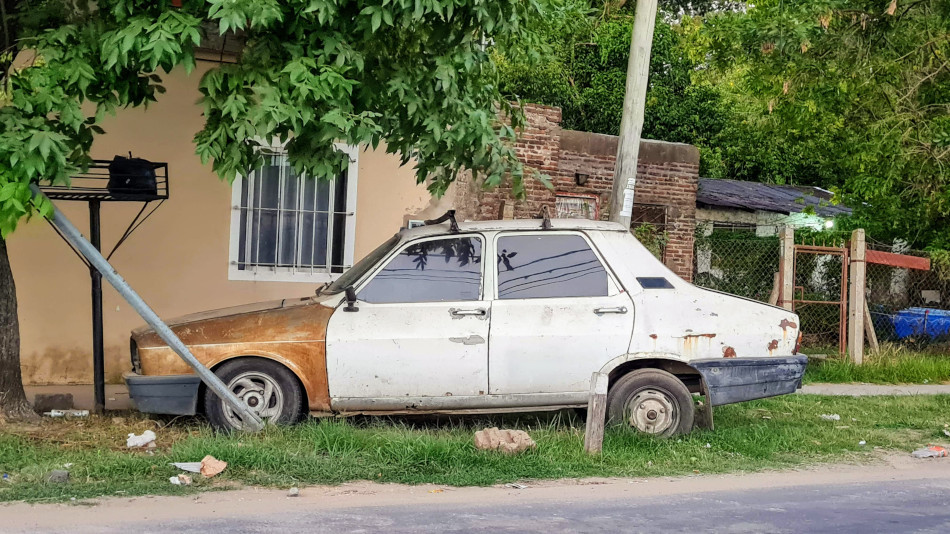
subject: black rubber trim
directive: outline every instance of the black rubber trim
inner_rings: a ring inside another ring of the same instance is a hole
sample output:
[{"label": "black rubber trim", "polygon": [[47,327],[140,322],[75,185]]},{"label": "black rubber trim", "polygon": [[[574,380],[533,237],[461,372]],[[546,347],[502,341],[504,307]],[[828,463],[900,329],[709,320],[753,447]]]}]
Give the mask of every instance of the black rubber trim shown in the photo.
[{"label": "black rubber trim", "polygon": [[800,386],[807,363],[807,355],[787,357],[735,358],[720,358],[687,362],[693,367],[698,370],[703,377],[709,394],[709,401],[712,406],[716,406],[794,393]]},{"label": "black rubber trim", "polygon": [[129,394],[136,407],[140,412],[158,414],[181,415],[194,415],[196,411],[198,392],[201,379],[195,375],[145,376],[132,373],[126,373],[124,377],[129,390]]}]

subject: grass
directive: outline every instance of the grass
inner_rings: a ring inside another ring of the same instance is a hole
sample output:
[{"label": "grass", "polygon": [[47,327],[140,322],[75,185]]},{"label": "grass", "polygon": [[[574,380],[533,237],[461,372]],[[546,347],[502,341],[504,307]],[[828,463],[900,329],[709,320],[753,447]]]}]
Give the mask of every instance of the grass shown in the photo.
[{"label": "grass", "polygon": [[942,383],[950,381],[950,354],[937,353],[914,352],[903,348],[885,345],[878,353],[865,353],[865,362],[861,365],[855,365],[842,355],[834,355],[823,360],[810,358],[804,379],[804,383],[845,383],[860,382],[880,384],[909,384]]},{"label": "grass", "polygon": [[[314,421],[288,428],[269,428],[259,435],[222,435],[193,420],[166,425],[138,416],[128,416],[120,422],[107,417],[78,421],[47,420],[37,427],[7,428],[0,433],[0,500],[65,501],[117,495],[182,494],[249,484],[287,488],[292,485],[335,484],[353,480],[450,485],[486,485],[522,480],[596,476],[642,477],[778,469],[825,462],[872,462],[881,454],[876,449],[909,451],[923,444],[947,441],[942,432],[950,416],[950,396],[849,398],[794,395],[717,408],[715,431],[697,431],[680,439],[658,440],[615,428],[606,433],[603,456],[591,457],[582,452],[583,424],[572,412],[443,420],[412,418],[371,418]],[[538,443],[538,448],[513,457],[474,449],[472,432],[490,425],[526,429]],[[226,471],[213,479],[196,478],[192,487],[171,486],[167,479],[179,472],[168,462],[201,460],[207,453],[230,463]],[[153,454],[124,449],[126,434],[152,428],[158,435],[158,448]],[[45,482],[46,473],[70,463],[71,482],[62,486]],[[830,422],[819,418],[824,413],[839,413],[842,421]]]}]

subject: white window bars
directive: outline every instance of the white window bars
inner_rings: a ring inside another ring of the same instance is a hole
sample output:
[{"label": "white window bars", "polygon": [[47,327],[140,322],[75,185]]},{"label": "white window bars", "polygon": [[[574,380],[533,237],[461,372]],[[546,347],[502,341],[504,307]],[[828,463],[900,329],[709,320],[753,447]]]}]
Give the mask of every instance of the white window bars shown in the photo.
[{"label": "white window bars", "polygon": [[239,178],[232,184],[232,206],[229,269],[229,280],[330,282],[352,265],[354,252],[357,179],[357,147],[338,145],[350,158],[349,167],[333,180],[327,181],[311,179],[297,175],[289,164],[286,154],[278,147],[268,154],[265,165],[245,179]]}]

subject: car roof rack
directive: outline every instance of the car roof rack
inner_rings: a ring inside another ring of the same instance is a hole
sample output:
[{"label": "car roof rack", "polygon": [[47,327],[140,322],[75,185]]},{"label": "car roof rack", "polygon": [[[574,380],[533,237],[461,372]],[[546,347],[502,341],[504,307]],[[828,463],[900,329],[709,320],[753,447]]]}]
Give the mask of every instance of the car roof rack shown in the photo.
[{"label": "car roof rack", "polygon": [[424,223],[426,226],[440,224],[448,220],[450,223],[449,229],[451,234],[456,234],[461,233],[455,216],[456,210],[450,209],[443,215],[435,219],[425,220]]},{"label": "car roof rack", "polygon": [[542,206],[537,218],[541,218],[542,219],[541,229],[545,230],[549,230],[553,229],[553,225],[550,218],[549,211],[549,207],[546,205]]}]

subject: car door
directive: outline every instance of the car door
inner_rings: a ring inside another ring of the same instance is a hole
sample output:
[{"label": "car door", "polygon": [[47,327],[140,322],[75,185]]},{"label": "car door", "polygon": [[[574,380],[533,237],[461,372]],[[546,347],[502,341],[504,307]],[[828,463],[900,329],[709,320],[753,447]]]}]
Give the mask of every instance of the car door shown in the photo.
[{"label": "car door", "polygon": [[482,257],[485,244],[483,235],[463,235],[419,239],[404,245],[369,279],[357,288],[357,311],[346,311],[342,304],[329,320],[327,336],[327,372],[330,396],[335,399],[354,398],[470,396],[486,394],[490,301],[484,299],[484,264]]},{"label": "car door", "polygon": [[490,339],[489,388],[491,394],[513,394],[579,392],[588,390],[591,374],[612,358],[626,353],[631,339],[634,311],[628,294],[621,289],[583,233],[546,231],[537,233],[500,233],[495,238],[496,265]]}]

